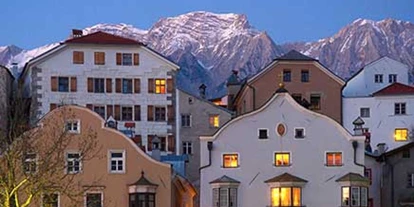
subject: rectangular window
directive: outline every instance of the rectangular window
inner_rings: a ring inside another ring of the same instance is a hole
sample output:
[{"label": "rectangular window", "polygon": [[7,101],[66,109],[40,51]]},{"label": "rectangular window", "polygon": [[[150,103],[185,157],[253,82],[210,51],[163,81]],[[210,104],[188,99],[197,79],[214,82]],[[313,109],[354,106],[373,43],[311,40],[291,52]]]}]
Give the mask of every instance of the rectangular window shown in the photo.
[{"label": "rectangular window", "polygon": [[65,128],[67,132],[72,133],[80,133],[80,121],[78,120],[70,120],[66,121],[66,123]]},{"label": "rectangular window", "polygon": [[81,157],[80,153],[66,153],[66,173],[71,174],[75,174],[81,172]]},{"label": "rectangular window", "polygon": [[104,93],[105,91],[105,79],[103,78],[93,78],[93,86],[94,84],[93,92],[96,93]]},{"label": "rectangular window", "polygon": [[210,115],[209,117],[209,121],[210,127],[218,128],[219,126],[219,115]]},{"label": "rectangular window", "polygon": [[213,206],[216,207],[237,207],[237,188],[222,187],[220,188],[213,188]]},{"label": "rectangular window", "polygon": [[191,127],[191,115],[187,114],[182,114],[181,117],[181,126],[184,127]]},{"label": "rectangular window", "polygon": [[291,71],[289,70],[283,70],[283,81],[286,82],[291,82]]},{"label": "rectangular window", "polygon": [[69,92],[69,77],[58,77],[58,91],[61,92]]},{"label": "rectangular window", "polygon": [[105,65],[105,52],[94,52],[94,64],[97,65]]},{"label": "rectangular window", "polygon": [[102,193],[98,193],[98,192],[96,193],[86,193],[86,207],[102,207],[103,199]]},{"label": "rectangular window", "polygon": [[132,93],[132,88],[133,86],[132,79],[122,79],[122,93]]},{"label": "rectangular window", "polygon": [[364,118],[366,118],[370,117],[370,108],[360,108],[360,116]]},{"label": "rectangular window", "polygon": [[374,77],[374,82],[377,83],[383,83],[383,75],[381,74],[375,74]]},{"label": "rectangular window", "polygon": [[341,206],[350,206],[350,188],[348,187],[342,187],[342,196],[341,194],[342,199]]},{"label": "rectangular window", "polygon": [[224,154],[223,157],[223,167],[226,168],[235,168],[239,167],[239,161],[238,154]]},{"label": "rectangular window", "polygon": [[133,119],[133,114],[132,107],[130,106],[124,106],[122,107],[121,108],[121,120],[124,121],[132,121]]},{"label": "rectangular window", "polygon": [[23,168],[25,173],[35,173],[37,170],[37,155],[34,153],[27,153],[24,158]]},{"label": "rectangular window", "polygon": [[363,207],[367,207],[368,205],[368,189],[367,187],[353,186],[345,186],[347,187],[342,187],[341,192],[341,206],[352,206],[359,207],[359,206]]},{"label": "rectangular window", "polygon": [[313,110],[320,110],[321,108],[321,95],[319,94],[311,94],[310,97],[310,109]]},{"label": "rectangular window", "polygon": [[309,71],[307,70],[302,70],[301,73],[301,82],[309,82]]},{"label": "rectangular window", "polygon": [[397,82],[397,74],[389,74],[389,83],[392,83]]},{"label": "rectangular window", "polygon": [[106,109],[105,111],[105,106],[95,106],[94,104],[93,108],[93,112],[94,111],[100,115],[103,119],[105,119],[105,115]]},{"label": "rectangular window", "polygon": [[274,165],[277,166],[289,166],[291,165],[290,158],[290,153],[288,152],[276,152],[275,155]]},{"label": "rectangular window", "polygon": [[84,52],[82,51],[73,51],[73,64],[84,64]]},{"label": "rectangular window", "polygon": [[159,121],[161,122],[166,121],[166,108],[164,107],[155,107],[154,111],[155,115],[154,113],[155,120],[154,118],[155,121]]},{"label": "rectangular window", "polygon": [[351,187],[351,206],[360,206],[360,188],[358,187]]},{"label": "rectangular window", "polygon": [[132,54],[130,53],[122,53],[122,65],[129,66],[133,65],[132,64]]},{"label": "rectangular window", "polygon": [[271,188],[271,201],[272,207],[285,207],[290,206],[288,207],[302,206],[301,201],[301,196],[302,198],[301,192],[301,188],[299,187],[279,187],[275,188]]},{"label": "rectangular window", "polygon": [[342,153],[340,152],[327,152],[326,155],[326,166],[342,166]]},{"label": "rectangular window", "polygon": [[183,154],[192,154],[192,142],[186,141],[181,142],[183,143]]},{"label": "rectangular window", "polygon": [[258,135],[259,139],[267,139],[269,135],[268,133],[268,129],[258,129]]},{"label": "rectangular window", "polygon": [[132,193],[134,194],[129,194],[129,207],[155,207],[155,194],[153,193]]},{"label": "rectangular window", "polygon": [[395,115],[405,115],[406,113],[406,103],[395,103],[394,105],[394,109]]},{"label": "rectangular window", "polygon": [[124,173],[125,171],[125,152],[123,151],[110,151],[110,158],[109,162],[110,170],[111,173]]},{"label": "rectangular window", "polygon": [[305,136],[305,129],[303,128],[295,128],[295,138],[304,138]]},{"label": "rectangular window", "polygon": [[407,141],[408,139],[408,129],[404,128],[399,128],[401,129],[395,129],[394,137],[395,141]]},{"label": "rectangular window", "polygon": [[367,207],[368,205],[368,188],[362,187],[361,186],[360,191],[361,189],[360,200],[361,198],[360,203],[362,207]]},{"label": "rectangular window", "polygon": [[155,93],[158,94],[165,94],[166,92],[166,80],[164,79],[155,79]]},{"label": "rectangular window", "polygon": [[60,200],[59,196],[60,197],[58,193],[52,193],[48,194],[43,194],[42,199],[42,206],[45,207],[59,207]]}]

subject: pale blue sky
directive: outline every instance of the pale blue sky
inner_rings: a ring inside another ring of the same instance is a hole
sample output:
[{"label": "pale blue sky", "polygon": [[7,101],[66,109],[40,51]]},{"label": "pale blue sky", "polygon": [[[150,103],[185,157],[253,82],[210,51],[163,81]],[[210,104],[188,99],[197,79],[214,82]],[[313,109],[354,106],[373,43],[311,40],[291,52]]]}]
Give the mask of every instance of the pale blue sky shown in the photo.
[{"label": "pale blue sky", "polygon": [[26,49],[30,49],[65,39],[69,35],[71,28],[82,28],[101,23],[124,23],[131,24],[141,29],[149,29],[159,18],[175,16],[193,11],[208,11],[218,13],[235,13],[246,14],[251,24],[260,30],[267,32],[277,44],[294,41],[311,41],[333,35],[341,28],[358,18],[366,18],[376,20],[391,18],[414,22],[414,0],[237,0],[207,0],[203,1],[197,0],[152,0],[148,1],[138,0],[1,0],[0,4],[2,20],[0,22],[0,46],[13,44]]}]

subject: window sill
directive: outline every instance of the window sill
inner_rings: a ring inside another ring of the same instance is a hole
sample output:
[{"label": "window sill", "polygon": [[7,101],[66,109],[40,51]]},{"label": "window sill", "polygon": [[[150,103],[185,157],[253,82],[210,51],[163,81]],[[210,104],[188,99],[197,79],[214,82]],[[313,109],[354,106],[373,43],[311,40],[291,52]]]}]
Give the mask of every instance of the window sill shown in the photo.
[{"label": "window sill", "polygon": [[229,167],[221,166],[221,168],[226,169],[236,169],[240,168],[240,165],[236,166],[238,167]]},{"label": "window sill", "polygon": [[269,137],[258,137],[259,140],[265,140],[269,139]]},{"label": "window sill", "polygon": [[273,164],[273,166],[278,168],[281,167],[291,167],[292,165],[293,164],[285,165],[277,165]]},{"label": "window sill", "polygon": [[331,165],[325,164],[326,167],[340,167],[345,166],[343,164],[339,165]]},{"label": "window sill", "polygon": [[306,137],[304,136],[300,136],[302,137],[297,136],[299,137],[295,136],[294,138],[297,139],[304,139]]}]

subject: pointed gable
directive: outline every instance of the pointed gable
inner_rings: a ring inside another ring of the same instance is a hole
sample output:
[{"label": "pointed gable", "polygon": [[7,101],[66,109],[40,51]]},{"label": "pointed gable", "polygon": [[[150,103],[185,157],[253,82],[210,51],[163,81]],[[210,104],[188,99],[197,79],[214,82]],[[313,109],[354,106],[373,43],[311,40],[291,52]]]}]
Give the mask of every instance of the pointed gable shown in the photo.
[{"label": "pointed gable", "polygon": [[138,41],[114,35],[100,31],[94,33],[79,37],[76,37],[65,41],[65,43],[72,43],[91,44],[111,44],[132,45],[144,45],[144,44]]},{"label": "pointed gable", "polygon": [[317,61],[316,59],[312,58],[301,53],[295,50],[292,50],[290,51],[282,56],[281,56],[275,59],[278,60],[286,60],[303,61]]},{"label": "pointed gable", "polygon": [[414,95],[414,87],[403,84],[396,82],[374,93],[373,96],[381,96],[398,95]]}]

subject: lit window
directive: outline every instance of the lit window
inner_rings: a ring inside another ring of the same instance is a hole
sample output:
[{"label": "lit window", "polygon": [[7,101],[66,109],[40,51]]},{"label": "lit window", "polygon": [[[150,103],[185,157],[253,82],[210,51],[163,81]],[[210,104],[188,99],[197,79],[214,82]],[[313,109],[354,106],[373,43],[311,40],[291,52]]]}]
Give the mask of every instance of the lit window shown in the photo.
[{"label": "lit window", "polygon": [[24,167],[24,172],[27,173],[35,173],[37,169],[37,155],[34,153],[28,153],[25,155],[23,167]]},{"label": "lit window", "polygon": [[389,83],[392,83],[397,82],[397,74],[389,74]]},{"label": "lit window", "polygon": [[321,95],[319,94],[311,94],[310,97],[310,105],[309,109],[314,110],[320,110],[321,108]]},{"label": "lit window", "polygon": [[291,71],[289,70],[283,70],[283,81],[286,82],[291,82]]},{"label": "lit window", "polygon": [[395,115],[405,115],[406,113],[406,103],[395,103],[394,107],[395,105],[394,112],[395,110]]},{"label": "lit window", "polygon": [[383,83],[383,75],[381,74],[375,74],[374,78],[374,82],[377,83]]},{"label": "lit window", "polygon": [[192,154],[192,142],[188,141],[183,141],[183,154]]},{"label": "lit window", "polygon": [[155,93],[158,94],[165,94],[166,92],[166,83],[165,79],[155,79]]},{"label": "lit window", "polygon": [[81,158],[80,153],[67,153],[66,156],[66,172],[69,174],[75,174],[80,172],[81,170]]},{"label": "lit window", "polygon": [[223,207],[237,207],[237,188],[227,187],[221,187],[219,188],[213,188],[213,201],[214,205],[212,206]]},{"label": "lit window", "polygon": [[360,116],[364,118],[366,118],[370,117],[370,108],[360,108]]},{"label": "lit window", "polygon": [[305,129],[303,128],[295,128],[295,138],[304,138],[305,136]]},{"label": "lit window", "polygon": [[219,115],[210,115],[209,119],[210,127],[213,127],[218,128],[219,126]]},{"label": "lit window", "polygon": [[403,128],[401,129],[395,129],[395,133],[394,136],[395,141],[407,141],[408,139],[408,129]]},{"label": "lit window", "polygon": [[309,71],[307,70],[302,70],[301,73],[301,82],[309,82]]},{"label": "lit window", "polygon": [[224,154],[223,157],[223,167],[226,168],[235,168],[239,167],[239,162],[238,164],[239,159],[238,158],[238,154]]},{"label": "lit window", "polygon": [[288,152],[279,152],[275,153],[275,166],[290,166],[291,162],[290,164],[290,153]]},{"label": "lit window", "polygon": [[340,152],[329,152],[327,153],[326,154],[326,165],[329,166],[342,166],[342,153]]},{"label": "lit window", "polygon": [[279,187],[277,188],[271,188],[271,206],[274,207],[297,206],[302,206],[301,203],[301,188],[299,187]]},{"label": "lit window", "polygon": [[42,200],[43,207],[59,207],[59,197],[60,197],[58,193],[53,193],[49,194],[45,194],[41,197],[43,197]]},{"label": "lit window", "polygon": [[66,121],[66,125],[65,128],[67,132],[72,133],[80,133],[80,121],[78,120],[69,120],[71,121]]},{"label": "lit window", "polygon": [[259,135],[259,139],[267,139],[269,135],[268,133],[268,129],[259,129],[258,133]]},{"label": "lit window", "polygon": [[368,191],[367,187],[353,186],[349,186],[345,187],[342,187],[341,197],[341,206],[356,206],[367,207],[368,205]]},{"label": "lit window", "polygon": [[86,193],[86,207],[102,207],[102,200],[103,198],[102,193],[97,192],[95,193]]},{"label": "lit window", "polygon": [[124,151],[111,151],[110,154],[109,165],[111,174],[112,173],[121,173],[125,172],[125,160]]}]

